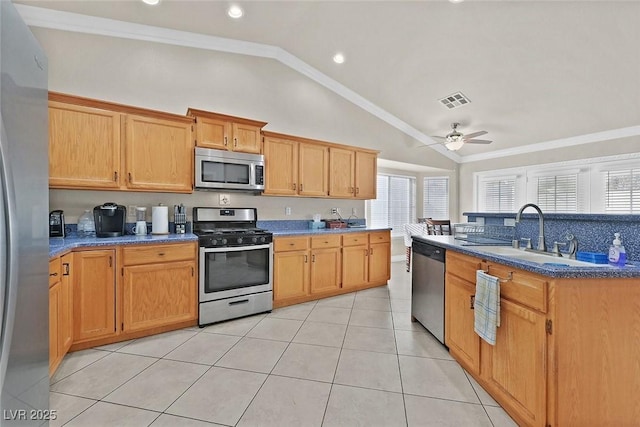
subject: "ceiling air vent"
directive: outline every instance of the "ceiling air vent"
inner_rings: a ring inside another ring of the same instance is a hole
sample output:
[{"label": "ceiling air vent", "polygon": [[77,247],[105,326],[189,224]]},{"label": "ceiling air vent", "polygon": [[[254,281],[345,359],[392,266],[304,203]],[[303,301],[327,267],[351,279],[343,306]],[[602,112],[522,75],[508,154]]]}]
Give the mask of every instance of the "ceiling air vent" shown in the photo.
[{"label": "ceiling air vent", "polygon": [[465,95],[460,92],[455,93],[450,95],[446,97],[439,100],[443,105],[449,109],[452,109],[470,103],[470,101]]}]

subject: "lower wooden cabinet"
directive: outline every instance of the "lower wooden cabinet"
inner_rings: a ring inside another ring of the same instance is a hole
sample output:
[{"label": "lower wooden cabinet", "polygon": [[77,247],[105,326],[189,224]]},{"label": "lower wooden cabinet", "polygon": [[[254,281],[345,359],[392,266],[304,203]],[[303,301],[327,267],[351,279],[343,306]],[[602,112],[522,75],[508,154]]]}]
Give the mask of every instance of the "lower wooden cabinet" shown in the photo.
[{"label": "lower wooden cabinet", "polygon": [[475,292],[475,284],[470,283],[447,272],[446,278],[445,299],[446,303],[445,318],[445,340],[451,354],[470,372],[479,373],[480,369],[480,338],[474,331],[474,322],[473,299]]},{"label": "lower wooden cabinet", "polygon": [[116,335],[116,289],[115,266],[115,249],[105,250],[85,250],[74,253],[73,331],[74,343]]},{"label": "lower wooden cabinet", "polygon": [[332,234],[313,236],[278,237],[274,238],[274,306],[279,307],[385,284],[390,277],[390,231],[380,232]]},{"label": "lower wooden cabinet", "polygon": [[68,351],[72,343],[72,307],[73,303],[72,296],[71,265],[72,255],[68,254],[62,257],[58,257],[50,261],[49,274],[50,279],[49,296],[49,366],[50,376],[54,373],[64,356]]},{"label": "lower wooden cabinet", "polygon": [[137,337],[196,324],[198,299],[197,280],[197,243],[185,243],[125,246],[121,248],[94,250],[81,250],[73,253],[73,275],[69,279],[73,293],[73,349],[76,350]]}]

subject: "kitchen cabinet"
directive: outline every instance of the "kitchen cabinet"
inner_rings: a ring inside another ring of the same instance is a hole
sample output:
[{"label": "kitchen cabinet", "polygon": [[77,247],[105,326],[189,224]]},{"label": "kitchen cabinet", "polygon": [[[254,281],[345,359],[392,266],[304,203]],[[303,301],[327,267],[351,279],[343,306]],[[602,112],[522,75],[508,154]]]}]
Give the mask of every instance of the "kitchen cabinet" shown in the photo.
[{"label": "kitchen cabinet", "polygon": [[123,275],[122,316],[122,329],[124,333],[146,330],[197,319],[197,312],[196,253],[196,245],[190,244],[151,245],[124,247],[122,253],[124,266],[121,270]]},{"label": "kitchen cabinet", "polygon": [[72,294],[71,263],[72,255],[68,254],[61,257],[57,257],[49,262],[49,372],[52,376],[71,346],[72,342],[72,304],[73,306]]},{"label": "kitchen cabinet", "polygon": [[115,250],[111,249],[103,250],[85,250],[74,253],[73,263],[74,269],[73,312],[73,340],[74,344],[89,340],[116,335],[116,289],[115,266]]},{"label": "kitchen cabinet", "polygon": [[187,193],[193,192],[193,155],[192,118],[96,100],[49,92],[49,120],[50,188],[117,190],[124,191],[153,191]]},{"label": "kitchen cabinet", "polygon": [[73,258],[73,254],[69,253],[61,257],[61,294],[60,315],[58,324],[59,332],[59,346],[61,355],[64,356],[69,350],[73,342]]},{"label": "kitchen cabinet", "polygon": [[264,132],[264,150],[266,169],[266,178],[264,194],[273,195],[319,197],[328,197],[329,147],[322,143],[296,137],[268,132]]},{"label": "kitchen cabinet", "polygon": [[390,232],[386,231],[381,232],[361,233],[350,233],[345,235],[343,239],[343,278],[342,282],[344,288],[357,288],[368,284],[386,282],[390,277]]},{"label": "kitchen cabinet", "polygon": [[[640,329],[640,314],[637,303],[640,299],[640,287],[636,278],[552,278],[448,250],[447,255],[446,294],[445,307],[447,344],[451,353],[512,417],[521,426],[635,425],[639,415],[635,397],[640,386],[640,369],[636,355],[640,353],[640,340],[628,333]],[[496,343],[493,347],[481,339],[479,349],[473,334],[473,317],[470,313],[469,298],[474,293],[475,271],[480,268],[501,279],[500,292],[500,326],[497,330]]]},{"label": "kitchen cabinet", "polygon": [[191,108],[187,111],[187,115],[195,118],[196,128],[196,146],[215,149],[257,154],[261,153],[261,130],[267,123],[254,120],[231,116]]},{"label": "kitchen cabinet", "polygon": [[376,152],[330,147],[329,151],[330,163],[330,174],[329,195],[336,197],[352,197],[362,199],[376,199],[377,157]]},{"label": "kitchen cabinet", "polygon": [[284,306],[386,284],[390,276],[390,235],[388,231],[366,233],[347,233],[335,234],[329,233],[311,236],[278,237],[274,238],[274,307]]}]

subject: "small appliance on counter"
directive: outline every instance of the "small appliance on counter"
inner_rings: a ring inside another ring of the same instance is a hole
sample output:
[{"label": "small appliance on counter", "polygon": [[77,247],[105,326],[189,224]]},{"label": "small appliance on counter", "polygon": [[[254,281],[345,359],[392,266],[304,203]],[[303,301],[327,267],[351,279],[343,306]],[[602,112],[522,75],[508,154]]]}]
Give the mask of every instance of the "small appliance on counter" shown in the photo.
[{"label": "small appliance on counter", "polygon": [[49,237],[65,237],[65,227],[64,214],[62,210],[55,210],[50,212],[49,217]]},{"label": "small appliance on counter", "polygon": [[174,214],[175,234],[185,234],[186,230],[186,219],[187,219],[185,206],[182,204],[178,205],[174,205]]},{"label": "small appliance on counter", "polygon": [[146,235],[147,233],[146,212],[147,208],[138,206],[136,209],[136,224],[133,232],[137,235]]},{"label": "small appliance on counter", "polygon": [[96,233],[96,237],[118,237],[124,235],[126,214],[126,207],[111,202],[107,202],[100,206],[96,206],[93,210]]}]

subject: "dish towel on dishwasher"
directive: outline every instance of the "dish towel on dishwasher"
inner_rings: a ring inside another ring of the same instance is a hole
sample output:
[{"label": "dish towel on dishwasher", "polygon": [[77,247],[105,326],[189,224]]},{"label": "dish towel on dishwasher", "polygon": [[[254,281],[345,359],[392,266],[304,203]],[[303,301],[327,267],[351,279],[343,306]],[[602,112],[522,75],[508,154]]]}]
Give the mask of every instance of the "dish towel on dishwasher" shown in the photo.
[{"label": "dish towel on dishwasher", "polygon": [[474,301],[474,331],[489,344],[495,345],[496,339],[497,329],[500,325],[500,304],[499,300],[500,290],[500,282],[499,278],[490,275],[481,270],[477,270],[476,277],[476,293]]}]

